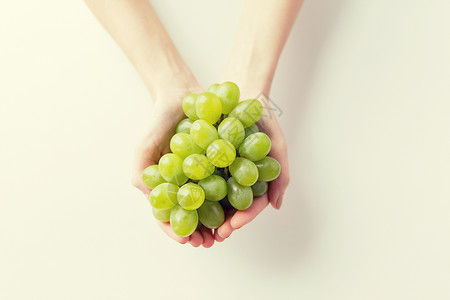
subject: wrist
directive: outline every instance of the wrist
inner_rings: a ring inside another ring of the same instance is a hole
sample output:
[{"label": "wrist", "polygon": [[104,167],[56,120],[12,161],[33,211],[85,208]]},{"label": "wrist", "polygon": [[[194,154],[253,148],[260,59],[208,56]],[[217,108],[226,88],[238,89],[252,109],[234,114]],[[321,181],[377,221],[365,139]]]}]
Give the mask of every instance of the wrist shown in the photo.
[{"label": "wrist", "polygon": [[[162,100],[167,101],[172,101],[175,96],[179,96],[184,97],[186,93],[200,91],[200,86],[195,77],[180,55],[175,47],[171,43],[162,48],[158,48],[153,52],[149,54],[145,57],[145,62],[139,66],[137,68],[154,101],[158,101]],[[169,43],[163,40],[158,44],[163,45]]]},{"label": "wrist", "polygon": [[228,63],[222,75],[222,81],[231,81],[235,83],[240,87],[241,93],[241,99],[246,100],[244,99],[257,98],[261,94],[269,95],[274,75],[274,68],[270,66],[264,66],[261,64],[251,62],[237,61]]},{"label": "wrist", "polygon": [[182,101],[185,96],[190,93],[201,93],[204,91],[195,79],[187,80],[187,78],[176,78],[174,77],[169,80],[163,82],[154,89],[150,91],[154,104],[154,109],[165,116],[169,122],[171,121],[178,123],[182,119],[186,117],[182,109]]},{"label": "wrist", "polygon": [[252,99],[256,99],[260,100],[261,96],[268,96],[270,93],[272,82],[272,78],[259,77],[258,74],[253,74],[245,75],[242,73],[237,74],[224,74],[222,77],[222,82],[226,81],[230,81],[235,83],[239,86],[240,92],[240,100]]},{"label": "wrist", "polygon": [[151,96],[155,102],[160,101],[175,101],[181,96],[180,102],[186,94],[193,92],[197,93],[202,91],[201,87],[193,75],[190,71],[186,72],[182,71],[173,71],[165,72],[163,71],[155,78],[149,80],[145,80],[145,83],[148,89]]}]

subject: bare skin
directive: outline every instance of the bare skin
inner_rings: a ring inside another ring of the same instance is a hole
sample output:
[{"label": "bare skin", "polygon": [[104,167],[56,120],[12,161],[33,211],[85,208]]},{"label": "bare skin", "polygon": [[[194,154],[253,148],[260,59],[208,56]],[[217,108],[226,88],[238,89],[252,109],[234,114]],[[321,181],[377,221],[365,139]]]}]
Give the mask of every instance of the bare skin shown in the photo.
[{"label": "bare skin", "polygon": [[[136,147],[132,178],[133,185],[144,193],[147,198],[151,190],[142,183],[142,172],[147,166],[158,163],[160,157],[169,151],[170,137],[174,134],[176,125],[183,117],[181,102],[185,95],[192,92],[198,93],[204,91],[178,52],[148,0],[84,0],[91,10],[120,46],[138,71],[155,102],[151,115],[148,129]],[[241,99],[253,98],[261,93],[269,95],[277,64],[282,51],[302,4],[303,0],[247,0],[245,4],[232,50],[222,76],[223,81],[234,81],[241,89]],[[289,172],[286,142],[282,130],[268,104],[262,100],[266,110],[265,117],[258,122],[259,127],[273,140],[270,155],[280,162],[282,169],[280,177],[270,183],[268,194],[254,199],[252,206],[243,211],[231,212],[221,227],[213,231],[202,226],[189,237],[180,237],[173,233],[169,224],[157,221],[162,230],[170,237],[183,245],[188,242],[195,247],[202,245],[207,248],[211,247],[215,241],[221,242],[230,236],[234,230],[238,229],[252,221],[270,203],[274,208],[280,209],[289,180]]]}]

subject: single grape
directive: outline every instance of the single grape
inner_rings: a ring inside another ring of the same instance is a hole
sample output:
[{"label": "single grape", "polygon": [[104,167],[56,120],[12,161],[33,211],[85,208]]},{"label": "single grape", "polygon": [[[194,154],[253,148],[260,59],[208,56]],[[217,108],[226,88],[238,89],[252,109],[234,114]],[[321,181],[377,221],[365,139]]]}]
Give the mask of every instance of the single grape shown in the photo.
[{"label": "single grape", "polygon": [[190,130],[190,134],[195,143],[199,146],[204,149],[207,149],[210,143],[217,139],[218,139],[218,134],[216,128],[207,122],[203,120],[196,120],[192,125]]},{"label": "single grape", "polygon": [[196,111],[198,118],[206,121],[211,124],[216,123],[219,119],[222,113],[222,104],[220,99],[215,94],[208,92],[204,92],[197,97],[195,108],[196,106]]},{"label": "single grape", "polygon": [[218,133],[220,137],[221,138],[228,141],[232,143],[235,148],[238,148],[244,140],[245,135],[245,131],[243,126],[241,122],[237,119],[232,117],[228,117],[223,120],[218,127]]},{"label": "single grape", "polygon": [[253,185],[251,186],[254,197],[258,197],[263,195],[267,192],[268,188],[268,186],[267,182],[258,181]]},{"label": "single grape", "polygon": [[251,187],[241,185],[232,177],[230,177],[227,182],[228,188],[228,200],[231,205],[235,208],[239,210],[244,210],[251,206],[253,199],[253,195]]},{"label": "single grape", "polygon": [[154,208],[159,209],[169,209],[177,204],[177,195],[179,187],[171,183],[162,183],[153,189],[150,194],[149,199],[150,203]]},{"label": "single grape", "polygon": [[241,102],[237,105],[229,115],[231,117],[237,118],[243,125],[245,127],[249,127],[255,123],[261,118],[263,110],[263,106],[258,100],[254,99],[249,99]]},{"label": "single grape", "polygon": [[218,201],[224,198],[227,194],[227,184],[224,178],[220,176],[216,175],[212,175],[208,177],[199,181],[198,184],[204,191],[206,199],[212,201]]},{"label": "single grape", "polygon": [[199,117],[197,116],[196,109],[196,102],[199,96],[199,95],[194,93],[190,93],[183,98],[182,104],[182,108],[184,112],[189,118],[193,120],[197,120]]},{"label": "single grape", "polygon": [[214,87],[212,92],[218,96],[221,99],[222,103],[222,113],[224,114],[228,114],[235,108],[239,101],[240,93],[239,87],[234,83],[232,82],[225,82],[215,87]]},{"label": "single grape", "polygon": [[235,159],[236,155],[236,151],[233,145],[229,142],[225,140],[219,139],[213,142],[209,145],[207,149],[206,154],[209,160],[213,165],[217,167],[222,168],[226,167],[232,164]]},{"label": "single grape", "polygon": [[176,133],[171,139],[170,144],[170,148],[173,153],[177,155],[181,158],[183,159],[192,154],[198,154],[203,153],[204,150],[197,145],[193,140],[190,134],[184,133]]},{"label": "single grape", "polygon": [[187,118],[182,120],[178,123],[178,124],[176,128],[176,133],[185,133],[189,134],[190,133],[190,129],[193,123],[193,120],[189,119],[191,118]]},{"label": "single grape", "polygon": [[201,206],[205,199],[205,194],[202,188],[198,185],[194,183],[188,183],[179,188],[177,196],[177,200],[181,207],[188,210],[195,210]]},{"label": "single grape", "polygon": [[231,174],[239,184],[246,186],[252,186],[258,179],[258,170],[255,164],[251,161],[245,158],[237,157],[233,163],[229,166],[229,170]]},{"label": "single grape", "polygon": [[163,222],[169,222],[170,220],[171,208],[167,209],[157,209],[153,207],[152,208],[152,212],[155,218],[160,221]]},{"label": "single grape", "polygon": [[215,92],[219,86],[221,84],[216,83],[211,85],[210,85],[208,89],[207,88],[207,92],[210,92],[215,94]]},{"label": "single grape", "polygon": [[259,132],[259,129],[257,125],[255,124],[254,124],[246,128],[245,129],[245,138],[246,138],[250,135],[254,133]]},{"label": "single grape", "polygon": [[183,172],[183,161],[177,154],[169,153],[164,155],[160,158],[159,165],[159,170],[162,177],[168,182],[178,185],[182,185],[187,181],[187,177]]},{"label": "single grape", "polygon": [[248,136],[240,146],[239,149],[239,155],[248,159],[252,161],[257,161],[263,159],[269,152],[271,148],[271,140],[266,134],[261,132],[257,132]]},{"label": "single grape", "polygon": [[221,205],[217,202],[205,200],[201,207],[197,210],[200,222],[207,228],[214,229],[220,227],[223,223],[225,218],[223,209]]},{"label": "single grape", "polygon": [[166,182],[166,180],[161,176],[158,165],[152,165],[148,167],[143,171],[142,177],[144,184],[150,188],[151,189],[153,189],[160,184]]},{"label": "single grape", "polygon": [[281,167],[278,161],[271,157],[267,156],[261,160],[255,162],[256,167],[257,166],[259,174],[258,181],[262,181],[267,182],[275,180],[279,175],[281,170]]},{"label": "single grape", "polygon": [[184,237],[191,235],[196,229],[198,224],[198,214],[196,210],[187,210],[178,205],[176,205],[172,210],[170,216],[170,224],[173,232],[179,236]]},{"label": "single grape", "polygon": [[211,164],[205,155],[199,154],[192,154],[185,159],[182,165],[183,170],[184,174],[191,179],[196,180],[200,180],[212,175],[215,169],[214,165]]}]

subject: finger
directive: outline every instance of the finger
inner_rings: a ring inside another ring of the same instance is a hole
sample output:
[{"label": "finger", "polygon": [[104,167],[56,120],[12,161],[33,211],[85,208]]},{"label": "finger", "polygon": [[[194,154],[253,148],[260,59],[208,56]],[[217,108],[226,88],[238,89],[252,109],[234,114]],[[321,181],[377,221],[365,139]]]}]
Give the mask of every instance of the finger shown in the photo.
[{"label": "finger", "polygon": [[194,247],[198,247],[203,243],[203,239],[202,235],[199,231],[195,230],[190,236],[189,239],[189,243]]},{"label": "finger", "polygon": [[223,242],[225,239],[221,237],[218,233],[218,232],[217,228],[215,231],[214,229],[214,237],[215,241],[219,242]]},{"label": "finger", "polygon": [[225,239],[229,237],[234,230],[232,226],[231,225],[231,219],[235,212],[235,210],[230,210],[223,224],[216,230],[219,236],[223,239]]},{"label": "finger", "polygon": [[282,202],[283,196],[288,185],[289,180],[285,178],[285,173],[281,174],[280,173],[280,177],[273,181],[269,183],[269,187],[268,192],[270,202],[272,206],[276,209],[280,209]]},{"label": "finger", "polygon": [[158,147],[154,143],[152,139],[150,139],[145,142],[147,143],[137,146],[135,149],[133,165],[132,174],[132,184],[146,195],[149,195],[151,190],[145,185],[142,179],[142,174],[145,168],[149,166],[158,163],[153,160],[157,156],[156,153],[158,151]]},{"label": "finger", "polygon": [[182,244],[184,244],[188,242],[189,241],[189,237],[181,237],[175,234],[172,230],[169,223],[162,222],[158,221],[156,221],[159,226],[169,237]]},{"label": "finger", "polygon": [[289,166],[288,161],[287,150],[285,142],[274,142],[273,145],[275,145],[271,150],[269,154],[279,162],[281,167],[281,171],[279,177],[273,181],[269,183],[269,189],[268,194],[271,205],[276,209],[280,209],[282,203],[282,199],[286,189],[289,183]]},{"label": "finger", "polygon": [[203,244],[202,244],[204,248],[209,248],[213,246],[214,242],[214,238],[212,234],[212,230],[207,228],[204,226],[202,226],[200,230],[201,233],[203,238]]},{"label": "finger", "polygon": [[142,180],[142,173],[146,167],[150,166],[150,165],[154,164],[151,160],[149,155],[147,151],[143,151],[141,147],[137,147],[134,154],[133,169],[131,176],[131,183],[142,192],[146,195],[150,195],[150,189],[146,186]]},{"label": "finger", "polygon": [[231,222],[231,218],[229,218],[219,227],[217,232],[220,237],[224,239],[228,238],[230,236],[234,229],[233,228],[231,225],[230,220]]},{"label": "finger", "polygon": [[256,216],[268,206],[269,201],[267,195],[263,195],[263,196],[255,198],[251,206],[245,210],[239,211],[236,212],[231,219],[230,223],[233,229],[238,229],[252,221]]},{"label": "finger", "polygon": [[278,198],[277,203],[276,202],[277,209],[280,209],[283,202],[284,194],[285,193],[281,194]]}]

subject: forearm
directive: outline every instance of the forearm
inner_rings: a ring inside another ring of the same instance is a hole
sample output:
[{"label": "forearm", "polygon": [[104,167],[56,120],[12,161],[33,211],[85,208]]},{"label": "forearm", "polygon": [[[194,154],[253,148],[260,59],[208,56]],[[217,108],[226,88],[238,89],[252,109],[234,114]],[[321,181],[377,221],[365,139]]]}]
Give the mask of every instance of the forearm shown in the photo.
[{"label": "forearm", "polygon": [[94,14],[120,46],[129,58],[139,73],[154,99],[162,98],[159,94],[164,93],[164,91],[175,88],[182,89],[189,89],[196,81],[193,75],[178,52],[148,0],[117,0],[113,1],[105,0],[85,0],[85,1]]},{"label": "forearm", "polygon": [[280,56],[288,37],[302,4],[303,0],[247,0],[245,4],[230,56],[227,62],[223,75],[223,80],[230,80],[235,82],[244,89],[245,93],[257,93],[254,95],[245,95],[248,97],[254,97],[260,92],[269,93],[272,82],[278,62]]}]

